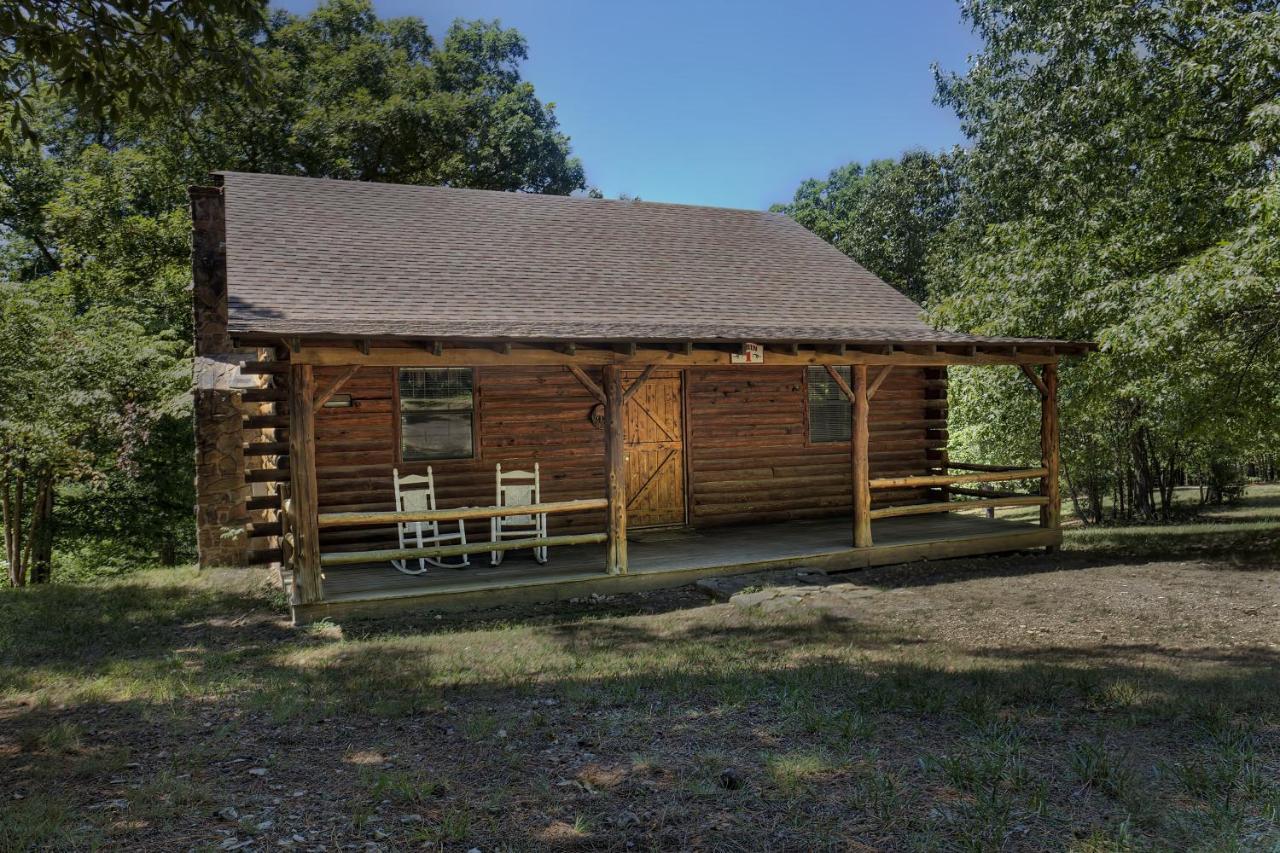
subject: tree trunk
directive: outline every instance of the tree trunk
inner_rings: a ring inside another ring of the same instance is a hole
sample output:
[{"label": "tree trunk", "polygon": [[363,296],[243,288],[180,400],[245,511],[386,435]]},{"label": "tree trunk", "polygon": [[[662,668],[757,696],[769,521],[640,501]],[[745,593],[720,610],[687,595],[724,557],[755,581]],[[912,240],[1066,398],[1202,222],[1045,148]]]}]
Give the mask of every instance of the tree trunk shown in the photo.
[{"label": "tree trunk", "polygon": [[52,566],[54,490],[51,482],[45,481],[40,484],[37,502],[33,509],[30,522],[33,526],[31,533],[32,546],[29,565],[29,577],[31,583],[47,583],[51,580]]},{"label": "tree trunk", "polygon": [[166,531],[163,536],[160,546],[160,564],[166,567],[171,567],[175,565],[177,561],[176,551],[177,552],[176,538],[171,531]]}]

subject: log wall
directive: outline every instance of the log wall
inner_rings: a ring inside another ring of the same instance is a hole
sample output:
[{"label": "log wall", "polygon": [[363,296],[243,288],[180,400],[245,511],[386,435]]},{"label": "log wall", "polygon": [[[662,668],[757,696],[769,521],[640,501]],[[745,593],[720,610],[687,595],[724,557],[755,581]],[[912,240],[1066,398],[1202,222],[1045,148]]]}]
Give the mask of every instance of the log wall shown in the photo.
[{"label": "log wall", "polygon": [[[690,522],[698,526],[823,517],[851,513],[849,444],[809,444],[803,367],[687,368],[685,379],[686,424]],[[423,473],[432,466],[440,508],[494,504],[494,463],[508,469],[541,466],[543,499],[551,501],[604,496],[604,434],[588,420],[596,399],[566,370],[559,367],[476,367],[477,459],[399,463],[401,473]],[[395,368],[364,368],[340,389],[356,402],[352,408],[325,408],[316,414],[316,458],[320,512],[393,510],[392,471],[396,466]],[[945,400],[928,400],[946,385],[930,370],[895,368],[871,402],[871,476],[923,474],[945,443]],[[394,527],[330,530],[322,531],[322,551],[329,552],[393,546],[397,540]],[[603,512],[550,516],[551,535],[604,530]],[[898,503],[923,499],[920,491],[876,494],[877,501]],[[316,385],[323,389],[343,368],[315,368]],[[480,542],[489,538],[486,522],[469,525],[468,536]],[[586,371],[598,385],[603,379],[599,368]]]}]

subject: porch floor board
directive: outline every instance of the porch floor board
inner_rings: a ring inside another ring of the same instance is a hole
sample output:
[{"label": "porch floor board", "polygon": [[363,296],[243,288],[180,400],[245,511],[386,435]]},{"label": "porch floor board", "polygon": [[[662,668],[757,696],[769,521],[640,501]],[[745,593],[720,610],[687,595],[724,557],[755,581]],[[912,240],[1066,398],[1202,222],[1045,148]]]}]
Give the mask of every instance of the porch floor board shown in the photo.
[{"label": "porch floor board", "polygon": [[[629,576],[684,572],[706,576],[707,570],[722,567],[735,571],[802,565],[807,560],[851,553],[851,521],[846,517],[722,528],[633,531],[628,538]],[[397,571],[388,563],[335,567],[324,570],[323,589],[326,604],[477,591],[486,588],[511,588],[604,577],[604,545],[585,545],[550,549],[548,564],[539,566],[528,552],[509,552],[500,567],[489,567],[487,554],[472,555],[472,566],[462,569],[429,567],[425,575],[410,576]],[[1026,535],[1044,532],[1035,524],[969,514],[941,513],[932,516],[880,519],[872,523],[873,545],[870,563],[875,565],[874,553],[907,546],[989,539],[994,546],[1004,537],[1010,537],[1011,548],[1027,547]]]}]

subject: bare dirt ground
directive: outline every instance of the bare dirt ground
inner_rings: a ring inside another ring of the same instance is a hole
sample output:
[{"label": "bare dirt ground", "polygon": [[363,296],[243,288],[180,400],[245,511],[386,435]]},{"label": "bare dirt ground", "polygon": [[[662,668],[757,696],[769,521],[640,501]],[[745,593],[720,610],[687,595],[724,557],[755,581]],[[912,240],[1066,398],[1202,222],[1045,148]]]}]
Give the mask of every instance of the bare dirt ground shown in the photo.
[{"label": "bare dirt ground", "polygon": [[747,579],[727,603],[694,588],[520,611],[323,625],[302,632],[288,627],[276,593],[248,574],[143,573],[101,585],[9,592],[0,601],[0,844],[5,849],[513,849],[719,850],[906,849],[1278,849],[1280,826],[1280,563],[1269,547],[1239,554],[1153,559],[1090,549],[876,569],[825,580],[788,573]]}]

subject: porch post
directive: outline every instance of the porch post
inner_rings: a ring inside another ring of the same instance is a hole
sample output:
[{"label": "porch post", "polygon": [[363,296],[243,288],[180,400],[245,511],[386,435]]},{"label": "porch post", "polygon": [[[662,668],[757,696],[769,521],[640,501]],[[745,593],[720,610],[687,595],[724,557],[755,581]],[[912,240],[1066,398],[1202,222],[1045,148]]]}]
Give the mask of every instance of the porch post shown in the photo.
[{"label": "porch post", "polygon": [[870,511],[871,505],[869,482],[869,405],[867,379],[868,371],[865,363],[853,366],[853,395],[851,437],[853,528],[853,546],[859,548],[872,546]]},{"label": "porch post", "polygon": [[1042,466],[1048,471],[1041,481],[1041,495],[1049,499],[1040,509],[1040,523],[1043,528],[1057,530],[1060,526],[1059,469],[1059,431],[1057,405],[1057,390],[1058,382],[1056,361],[1043,364],[1042,379],[1045,390],[1042,394],[1041,439]]},{"label": "porch post", "polygon": [[323,601],[320,562],[318,512],[318,491],[315,463],[314,430],[314,409],[315,387],[312,365],[295,365],[290,366],[289,403],[289,463],[292,509],[292,529],[295,539],[293,551],[293,577],[295,601],[301,605]]},{"label": "porch post", "polygon": [[603,369],[603,389],[605,396],[606,495],[608,500],[608,514],[606,556],[606,567],[609,574],[627,574],[628,563],[626,530],[627,523],[626,488],[625,427],[624,411],[625,399],[620,367],[606,364]]}]

